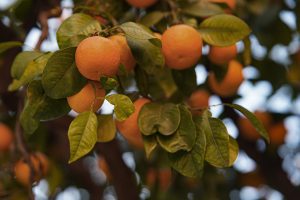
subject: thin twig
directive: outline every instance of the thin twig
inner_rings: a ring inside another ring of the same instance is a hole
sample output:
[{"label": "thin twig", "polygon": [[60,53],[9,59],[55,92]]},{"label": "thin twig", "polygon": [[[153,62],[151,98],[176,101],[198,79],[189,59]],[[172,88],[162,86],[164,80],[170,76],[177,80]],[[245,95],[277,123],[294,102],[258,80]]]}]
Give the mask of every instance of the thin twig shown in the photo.
[{"label": "thin twig", "polygon": [[[30,154],[27,147],[26,146],[23,134],[23,131],[20,122],[20,115],[22,111],[24,106],[23,107],[24,95],[24,91],[21,90],[19,93],[18,107],[17,112],[17,119],[15,124],[16,142],[17,147],[18,151],[22,154],[23,159],[24,158],[26,163],[28,163],[30,170],[30,183],[33,183],[34,181],[34,167],[31,159],[30,158]],[[29,200],[34,200],[34,196],[32,190],[31,184],[29,184],[28,189]]]},{"label": "thin twig", "polygon": [[173,23],[176,24],[180,23],[180,21],[177,15],[178,15],[179,10],[177,5],[176,4],[173,0],[166,0],[166,2],[167,2],[170,9],[171,15],[173,19]]},{"label": "thin twig", "polygon": [[39,13],[38,18],[38,22],[40,23],[41,29],[42,32],[40,37],[35,47],[36,50],[40,50],[42,43],[48,36],[49,32],[48,19],[53,17],[57,17],[61,15],[62,11],[61,8],[57,7],[49,10],[44,10]]}]

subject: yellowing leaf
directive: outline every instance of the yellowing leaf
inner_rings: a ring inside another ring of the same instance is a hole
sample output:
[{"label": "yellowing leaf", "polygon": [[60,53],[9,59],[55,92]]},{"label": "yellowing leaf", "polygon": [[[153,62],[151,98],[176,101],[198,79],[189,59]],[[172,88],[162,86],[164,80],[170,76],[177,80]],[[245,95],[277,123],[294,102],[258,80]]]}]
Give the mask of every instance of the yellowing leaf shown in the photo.
[{"label": "yellowing leaf", "polygon": [[125,95],[117,94],[113,94],[105,97],[107,101],[113,105],[114,105],[114,110],[116,117],[117,120],[122,121],[126,119],[133,113],[135,109],[133,104],[129,97]]},{"label": "yellowing leaf", "polygon": [[208,18],[203,21],[200,25],[199,30],[204,41],[211,45],[218,46],[230,46],[243,39],[248,35],[249,35],[251,31],[248,25],[243,21],[239,18],[232,15],[224,14],[219,14],[221,15],[216,15]]},{"label": "yellowing leaf", "polygon": [[98,125],[97,116],[92,112],[84,112],[77,116],[72,122],[69,127],[68,134],[68,136],[70,144],[70,156],[69,163],[71,163],[82,157],[88,153],[92,150],[97,141],[97,131]]},{"label": "yellowing leaf", "polygon": [[99,115],[97,116],[98,122],[98,142],[108,142],[114,139],[116,135],[116,127],[114,122],[113,115]]}]

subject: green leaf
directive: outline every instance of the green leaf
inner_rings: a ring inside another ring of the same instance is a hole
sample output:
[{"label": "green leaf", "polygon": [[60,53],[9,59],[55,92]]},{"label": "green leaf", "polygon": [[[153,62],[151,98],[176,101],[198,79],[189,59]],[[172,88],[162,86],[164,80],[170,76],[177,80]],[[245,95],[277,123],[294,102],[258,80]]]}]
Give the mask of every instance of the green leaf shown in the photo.
[{"label": "green leaf", "polygon": [[8,89],[9,91],[13,91],[17,90],[22,86],[27,84],[31,81],[38,77],[42,74],[47,63],[49,58],[52,56],[52,53],[45,53],[29,63],[25,69],[23,74],[21,75],[20,79],[14,79],[12,83],[10,84]]},{"label": "green leaf", "polygon": [[172,74],[177,86],[181,92],[187,96],[190,96],[192,93],[197,87],[197,82],[196,73],[194,68],[188,68],[190,69],[178,70],[172,70]]},{"label": "green leaf", "polygon": [[76,13],[65,20],[59,28],[57,32],[57,39],[59,47],[62,49],[69,47],[74,47],[78,45],[82,40],[86,38],[91,34],[101,31],[101,27],[99,22],[95,19],[88,15],[81,13]]},{"label": "green leaf", "polygon": [[7,41],[9,42],[4,42],[0,43],[0,54],[1,54],[8,50],[12,48],[19,47],[20,47],[24,44],[23,43],[16,41]]},{"label": "green leaf", "polygon": [[169,103],[164,104],[154,103],[149,103],[145,105],[144,105],[141,110],[139,114],[138,120],[138,124],[139,128],[143,135],[147,135],[145,136],[151,135],[157,132],[161,133],[163,135],[167,136],[172,134],[176,131],[179,126],[180,122],[180,111],[177,105]]},{"label": "green leaf", "polygon": [[239,105],[235,104],[230,104],[226,103],[223,105],[225,105],[237,110],[243,114],[251,123],[264,139],[269,143],[270,143],[269,135],[268,134],[262,123],[257,119],[255,115],[245,108]]},{"label": "green leaf", "polygon": [[98,135],[98,142],[108,142],[114,139],[116,135],[116,128],[115,123],[113,119],[113,115],[99,115],[97,116],[98,122],[98,129],[97,133]]},{"label": "green leaf", "polygon": [[25,134],[29,135],[33,133],[38,129],[39,125],[39,120],[35,118],[34,119],[30,111],[34,109],[32,104],[28,101],[26,101],[24,108],[20,116],[20,122]]},{"label": "green leaf", "polygon": [[149,13],[148,13],[144,16],[141,18],[140,23],[148,27],[150,27],[156,24],[162,20],[164,17],[165,15],[166,14],[160,11],[154,11]]},{"label": "green leaf", "polygon": [[174,153],[180,150],[190,151],[192,148],[195,142],[196,138],[196,128],[192,118],[192,116],[190,112],[185,106],[181,105],[179,105],[180,115],[180,123],[178,128],[176,132],[170,136],[166,136],[158,134],[157,136],[157,140],[161,147],[165,150],[170,153]]},{"label": "green leaf", "polygon": [[77,116],[72,122],[69,127],[68,134],[68,136],[70,144],[70,156],[69,163],[71,163],[82,157],[88,153],[92,150],[97,141],[97,134],[98,122],[97,117],[95,113],[88,111],[90,112],[84,112]]},{"label": "green leaf", "polygon": [[33,80],[29,85],[27,89],[26,102],[24,109],[21,114],[20,118],[21,124],[26,134],[31,134],[37,129],[40,120],[52,120],[56,118],[60,117],[68,113],[70,109],[66,100],[67,99],[52,99],[47,96],[44,91],[40,80]]},{"label": "green leaf", "polygon": [[151,31],[141,25],[132,22],[128,22],[121,25],[121,27],[125,33],[126,38],[129,46],[138,64],[149,74],[154,74],[162,68],[164,67],[164,57],[161,51],[161,41],[152,35]]},{"label": "green leaf", "polygon": [[190,4],[184,7],[182,10],[183,13],[186,14],[197,17],[207,17],[215,15],[224,13],[223,9],[219,6],[215,4],[209,2],[203,1],[205,2],[201,1],[193,4]]},{"label": "green leaf", "polygon": [[[110,91],[116,89],[119,85],[118,81],[114,78],[108,77],[101,77],[100,80],[101,86],[107,91]],[[110,92],[106,92],[108,93]]]},{"label": "green leaf", "polygon": [[204,162],[206,145],[206,140],[205,135],[201,128],[200,127],[198,122],[196,122],[200,119],[195,119],[196,128],[197,134],[194,146],[190,152],[182,151],[177,152],[172,154],[170,152],[168,155],[170,162],[172,167],[181,174],[185,176],[192,177],[199,177],[202,175],[204,166]]},{"label": "green leaf", "polygon": [[114,110],[116,117],[117,120],[122,121],[128,118],[135,110],[135,108],[132,102],[128,96],[119,94],[113,94],[105,97],[107,101],[113,105],[114,105]]},{"label": "green leaf", "polygon": [[229,137],[229,166],[232,166],[236,160],[238,156],[239,151],[239,147],[237,141],[233,138],[230,136]]},{"label": "green leaf", "polygon": [[226,128],[222,121],[216,118],[213,118],[209,116],[211,115],[208,110],[206,110],[203,114],[203,118],[201,122],[201,126],[206,136],[207,145],[206,148],[205,160],[209,162],[212,165],[216,167],[226,167],[230,166],[229,163],[230,159],[229,158],[229,136]]},{"label": "green leaf", "polygon": [[12,78],[19,79],[20,79],[26,68],[29,63],[35,59],[43,54],[42,52],[34,51],[25,51],[20,53],[19,53],[14,60],[14,61],[11,68],[11,74]]},{"label": "green leaf", "polygon": [[200,24],[199,30],[204,41],[211,45],[218,46],[230,46],[243,39],[248,35],[249,35],[251,31],[248,25],[243,21],[239,18],[232,15],[222,14],[220,15],[216,15],[206,19]]},{"label": "green leaf", "polygon": [[45,68],[44,72],[42,76],[42,83],[45,90],[46,94],[52,98],[56,99],[68,97],[73,95],[80,91],[87,82],[85,78],[81,75],[76,66],[75,61],[75,55],[76,47],[71,47],[55,52],[51,57],[48,62]]},{"label": "green leaf", "polygon": [[150,160],[151,156],[155,150],[158,146],[157,139],[156,141],[156,136],[154,135],[148,136],[144,136],[143,134],[143,140],[146,156],[148,160],[149,158]]}]

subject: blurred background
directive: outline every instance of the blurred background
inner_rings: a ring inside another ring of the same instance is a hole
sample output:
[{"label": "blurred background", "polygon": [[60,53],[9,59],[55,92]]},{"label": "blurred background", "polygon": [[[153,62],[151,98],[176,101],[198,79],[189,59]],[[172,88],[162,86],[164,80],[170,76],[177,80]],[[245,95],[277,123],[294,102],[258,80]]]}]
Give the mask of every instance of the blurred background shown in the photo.
[{"label": "blurred background", "polygon": [[[125,164],[136,175],[139,185],[140,199],[210,199],[255,200],[262,199],[271,200],[294,199],[300,199],[300,66],[300,2],[296,0],[239,0],[235,14],[247,22],[253,31],[250,37],[251,43],[252,64],[243,69],[245,80],[239,89],[238,95],[229,100],[245,107],[256,114],[262,121],[266,120],[272,143],[268,146],[263,140],[256,137],[254,131],[239,115],[221,106],[215,106],[211,108],[214,117],[218,117],[223,120],[230,134],[239,142],[240,152],[237,160],[232,168],[224,169],[216,169],[207,165],[203,177],[199,179],[186,178],[174,173],[169,169],[165,167],[164,161],[158,162],[145,161],[144,152],[133,150],[119,134],[114,143],[98,148],[113,148],[111,155],[119,154]],[[112,183],[122,181],[122,177],[112,177],[110,170],[118,170],[118,166],[113,169],[105,162],[105,152],[92,153],[74,164],[67,165],[69,147],[67,137],[67,129],[72,117],[77,114],[71,112],[69,116],[52,122],[43,123],[36,133],[28,139],[29,146],[33,149],[44,152],[50,161],[51,170],[47,178],[40,181],[33,189],[35,199],[42,200],[50,199],[65,200],[96,199],[112,200],[117,199],[115,189]],[[20,51],[33,50],[42,34],[40,25],[37,21],[38,9],[43,9],[53,4],[32,0],[0,0],[0,41],[20,40],[25,43],[22,49],[8,51],[0,56],[0,120],[13,128],[18,95],[7,92],[7,87],[11,80],[9,70],[14,57]],[[17,160],[19,155],[10,156],[1,155],[0,164],[0,199],[26,199],[26,190],[12,179],[12,163]],[[58,17],[48,19],[49,35],[41,44],[41,51],[54,51],[58,49],[56,41],[56,31],[64,19],[71,15],[75,2],[71,0],[54,1],[62,10],[62,14]],[[207,76],[205,65],[198,65],[196,69],[198,85],[204,84]],[[229,99],[222,99],[214,94],[209,97],[209,105],[217,105]],[[112,113],[112,106],[106,102],[102,108],[102,113]],[[240,54],[245,49],[242,42],[237,44]],[[205,56],[209,52],[209,47],[205,46],[203,50]],[[136,90],[134,84],[131,89]]]}]

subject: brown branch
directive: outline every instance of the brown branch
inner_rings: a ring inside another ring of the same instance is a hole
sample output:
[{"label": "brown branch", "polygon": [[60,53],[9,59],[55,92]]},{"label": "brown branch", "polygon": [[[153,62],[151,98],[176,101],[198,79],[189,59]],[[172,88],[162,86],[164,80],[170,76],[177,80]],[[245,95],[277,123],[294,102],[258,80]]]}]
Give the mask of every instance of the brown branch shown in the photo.
[{"label": "brown branch", "polygon": [[16,145],[18,150],[21,154],[25,161],[29,166],[30,170],[30,183],[32,183],[28,185],[28,192],[29,198],[30,200],[34,200],[34,196],[32,190],[32,184],[34,181],[35,172],[33,164],[31,158],[31,156],[27,147],[25,141],[22,128],[20,122],[20,115],[23,109],[24,96],[24,92],[22,90],[19,92],[18,105],[17,113],[16,115],[17,117],[15,125]]},{"label": "brown branch", "polygon": [[167,3],[170,9],[171,15],[173,19],[173,24],[179,24],[181,22],[178,17],[179,8],[178,7],[174,1],[172,0],[166,0]]},{"label": "brown branch", "polygon": [[96,145],[96,149],[104,158],[106,160],[113,178],[112,177],[113,184],[115,187],[117,195],[119,200],[138,200],[139,198],[137,183],[134,176],[133,172],[127,167],[122,158],[122,153],[118,144],[118,142],[116,139],[112,141],[107,143],[99,143]]},{"label": "brown branch", "polygon": [[36,50],[39,50],[41,46],[43,41],[48,37],[49,30],[48,23],[48,19],[54,17],[58,17],[60,16],[62,12],[61,8],[58,7],[47,10],[43,10],[39,12],[38,17],[38,21],[40,24],[41,30],[42,32],[40,37],[35,47]]},{"label": "brown branch", "polygon": [[[249,141],[243,137],[243,134],[239,134],[237,140],[240,147],[242,149],[246,152],[248,156],[254,160],[258,166],[259,169],[267,180],[267,184],[279,191],[283,194],[286,199],[292,200],[296,199],[300,196],[300,192],[299,187],[294,186],[289,179],[286,173],[282,168],[282,158],[275,152],[271,150],[272,147],[267,146],[267,150],[263,152],[257,150],[256,142]],[[232,109],[226,106],[224,111],[226,115],[236,122],[239,117],[237,113]],[[221,99],[225,103],[232,103],[232,99]],[[239,132],[241,132],[240,126],[238,128]]]}]

